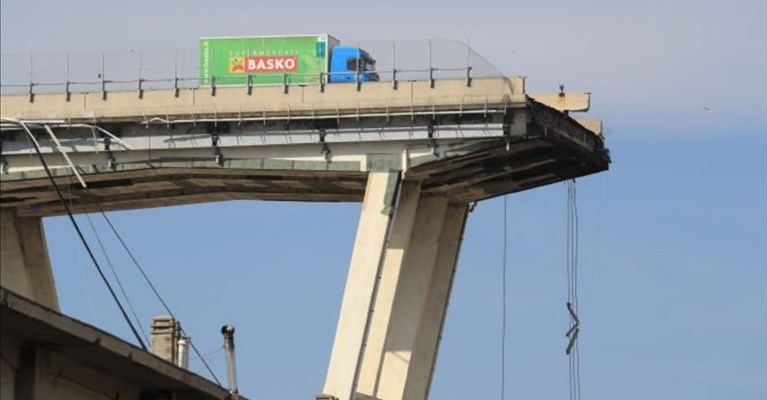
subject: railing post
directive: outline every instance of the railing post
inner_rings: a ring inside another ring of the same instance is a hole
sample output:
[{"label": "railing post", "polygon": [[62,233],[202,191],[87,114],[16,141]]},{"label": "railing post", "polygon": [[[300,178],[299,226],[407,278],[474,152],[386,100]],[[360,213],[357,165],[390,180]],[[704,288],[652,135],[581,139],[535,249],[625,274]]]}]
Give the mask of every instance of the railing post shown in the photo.
[{"label": "railing post", "polygon": [[70,91],[70,67],[69,58],[69,54],[67,51],[66,56],[66,71],[65,92],[65,100],[69,103],[71,98]]},{"label": "railing post", "polygon": [[434,69],[432,65],[432,43],[430,39],[428,42],[428,50],[429,72],[429,76],[430,88],[434,88],[435,86],[434,81],[434,77],[433,75]]},{"label": "railing post", "polygon": [[33,55],[34,54],[30,53],[30,63],[29,84],[28,90],[29,98],[29,102],[32,103],[34,102],[34,94],[33,89],[34,85],[33,80]]},{"label": "railing post", "polygon": [[105,61],[104,54],[102,51],[101,58],[101,72],[100,76],[101,78],[101,82],[102,100],[106,101],[107,97],[106,85],[105,72]]},{"label": "railing post", "polygon": [[179,83],[178,70],[178,49],[175,49],[174,58],[174,96],[178,98],[180,93]]},{"label": "railing post", "polygon": [[211,96],[215,96],[216,94],[216,77],[212,75],[210,78],[211,88]]},{"label": "railing post", "polygon": [[251,56],[251,50],[249,45],[248,44],[245,56],[245,66],[246,64],[245,72],[247,73],[246,80],[246,91],[248,96],[252,95],[252,75],[248,69],[247,67],[248,63],[248,60]]},{"label": "railing post", "polygon": [[393,90],[397,90],[398,85],[397,80],[396,57],[396,42],[392,41],[392,88]]},{"label": "railing post", "polygon": [[143,51],[139,50],[138,55],[138,82],[137,86],[138,94],[138,98],[141,99],[143,98],[143,94],[144,90],[143,89],[142,68],[142,52]]},{"label": "railing post", "polygon": [[361,54],[360,45],[358,41],[357,44],[357,50],[356,63],[355,74],[356,86],[356,90],[359,91],[361,90],[360,73],[360,60]]},{"label": "railing post", "polygon": [[288,75],[287,73],[283,73],[283,90],[284,94],[288,94]]},{"label": "railing post", "polygon": [[469,38],[467,47],[468,49],[467,59],[466,76],[466,85],[467,87],[471,87],[471,80],[472,82],[471,73],[472,68],[471,63],[471,42]]}]

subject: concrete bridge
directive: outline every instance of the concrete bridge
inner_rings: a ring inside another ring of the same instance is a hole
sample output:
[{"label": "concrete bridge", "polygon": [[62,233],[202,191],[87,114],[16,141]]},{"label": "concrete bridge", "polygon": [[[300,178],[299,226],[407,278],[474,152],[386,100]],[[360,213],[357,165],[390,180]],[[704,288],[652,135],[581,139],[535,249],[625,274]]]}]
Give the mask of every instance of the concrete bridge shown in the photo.
[{"label": "concrete bridge", "polygon": [[362,201],[362,210],[325,384],[321,392],[336,399],[425,399],[428,394],[469,205],[473,202],[607,170],[609,161],[598,121],[575,121],[567,113],[588,110],[588,94],[526,95],[522,77],[393,82],[297,86],[227,87],[131,92],[19,95],[2,96],[0,210],[2,217],[2,286],[57,311],[58,302],[40,218],[65,212],[34,151],[33,140],[37,143],[74,212],[132,209],[238,199],[298,201]]}]

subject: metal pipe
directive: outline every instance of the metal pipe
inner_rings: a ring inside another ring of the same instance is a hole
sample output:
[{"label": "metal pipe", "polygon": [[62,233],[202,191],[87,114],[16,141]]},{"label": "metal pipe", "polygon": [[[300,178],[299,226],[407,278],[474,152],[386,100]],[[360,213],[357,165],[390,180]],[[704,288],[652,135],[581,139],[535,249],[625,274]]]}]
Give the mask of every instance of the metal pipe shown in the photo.
[{"label": "metal pipe", "polygon": [[236,368],[234,338],[234,334],[235,330],[233,326],[229,325],[224,325],[221,330],[224,337],[224,345],[227,362],[227,374],[229,390],[235,398],[238,398],[238,392],[236,376]]},{"label": "metal pipe", "polygon": [[64,158],[67,163],[71,168],[73,172],[84,189],[88,187],[76,167],[62,147],[58,139],[54,134],[52,130],[49,125],[44,125],[45,130],[47,131],[54,143],[57,148]]},{"label": "metal pipe", "polygon": [[177,357],[177,366],[185,369],[189,369],[189,346],[191,338],[186,336],[182,336],[178,341]]}]

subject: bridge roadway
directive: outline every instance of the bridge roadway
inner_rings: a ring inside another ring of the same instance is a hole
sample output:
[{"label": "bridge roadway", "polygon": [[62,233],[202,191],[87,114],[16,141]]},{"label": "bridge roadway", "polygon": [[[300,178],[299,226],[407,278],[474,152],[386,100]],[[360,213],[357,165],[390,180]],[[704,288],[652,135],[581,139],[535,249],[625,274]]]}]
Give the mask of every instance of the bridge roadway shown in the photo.
[{"label": "bridge roadway", "polygon": [[597,122],[577,122],[566,112],[588,110],[588,94],[526,95],[522,77],[461,80],[392,82],[300,86],[226,87],[135,92],[17,95],[2,96],[0,199],[3,286],[56,310],[58,302],[40,218],[65,212],[34,153],[33,137],[74,212],[131,209],[237,199],[300,201],[362,201],[362,212],[323,393],[339,399],[422,399],[427,397],[469,203],[606,170],[610,160]]}]

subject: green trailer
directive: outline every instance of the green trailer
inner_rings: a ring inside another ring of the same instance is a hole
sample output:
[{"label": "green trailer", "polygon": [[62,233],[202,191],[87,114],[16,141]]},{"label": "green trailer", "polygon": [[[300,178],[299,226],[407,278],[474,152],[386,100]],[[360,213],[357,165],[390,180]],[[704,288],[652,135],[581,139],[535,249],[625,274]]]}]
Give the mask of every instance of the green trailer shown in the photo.
[{"label": "green trailer", "polygon": [[201,86],[257,85],[272,84],[305,84],[318,83],[321,76],[326,76],[329,71],[329,50],[338,45],[338,40],[327,34],[315,35],[238,37],[225,37],[201,38],[199,42],[199,77]]}]

